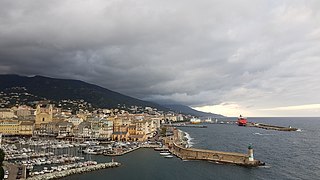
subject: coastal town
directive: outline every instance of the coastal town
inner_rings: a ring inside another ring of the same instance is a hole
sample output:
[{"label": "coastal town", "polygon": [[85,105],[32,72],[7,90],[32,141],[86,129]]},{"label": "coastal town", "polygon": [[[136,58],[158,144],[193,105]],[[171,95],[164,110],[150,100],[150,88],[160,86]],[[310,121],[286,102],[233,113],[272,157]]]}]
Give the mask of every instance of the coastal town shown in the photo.
[{"label": "coastal town", "polygon": [[[71,175],[107,168],[117,167],[122,164],[113,160],[109,162],[98,162],[91,159],[91,155],[100,155],[112,157],[124,155],[141,148],[152,148],[156,151],[160,151],[160,155],[166,158],[171,158],[175,156],[183,160],[202,160],[244,166],[260,166],[265,164],[253,158],[253,149],[250,144],[247,154],[191,148],[187,134],[177,128],[183,127],[196,128],[206,128],[208,124],[221,124],[243,126],[282,131],[296,131],[296,128],[275,126],[266,124],[247,122],[247,118],[240,116],[237,121],[217,119],[200,119],[193,116],[171,111],[162,111],[152,107],[132,106],[128,107],[119,104],[117,108],[102,108],[94,107],[83,99],[75,100],[68,100],[52,101],[45,99],[30,101],[34,96],[25,92],[8,94],[0,91],[0,144],[4,154],[4,179],[56,179]],[[25,90],[21,87],[15,89]]]},{"label": "coastal town", "polygon": [[[0,108],[0,131],[3,135],[8,136],[18,135],[25,136],[53,137],[60,138],[85,138],[105,140],[126,141],[145,141],[153,137],[160,128],[160,123],[165,123],[169,121],[174,122],[182,121],[191,117],[171,112],[166,113],[150,107],[140,108],[142,107],[130,107],[130,111],[116,108],[117,109],[98,109],[91,111],[81,107],[78,112],[72,112],[72,110],[55,107],[53,104],[43,101],[32,107],[25,105],[20,105],[9,108]],[[80,106],[83,104],[76,104]]]},{"label": "coastal town", "polygon": [[[14,97],[9,96],[1,92],[2,98],[1,99],[0,118],[1,148],[5,152],[4,165],[5,179],[25,179],[29,178],[38,179],[53,179],[73,174],[86,172],[98,169],[121,166],[119,162],[107,162],[103,164],[93,161],[84,155],[98,155],[115,156],[122,155],[142,147],[153,147],[151,148],[163,147],[159,138],[159,133],[165,133],[161,125],[170,122],[178,122],[190,119],[190,116],[179,114],[172,112],[163,112],[151,107],[144,107],[134,106],[127,108],[122,107],[110,109],[94,108],[88,103],[83,100],[61,100],[58,105],[47,100],[37,101],[30,103],[21,103],[21,94],[13,94]],[[18,100],[11,104],[14,98]],[[52,176],[56,172],[57,176]]]}]

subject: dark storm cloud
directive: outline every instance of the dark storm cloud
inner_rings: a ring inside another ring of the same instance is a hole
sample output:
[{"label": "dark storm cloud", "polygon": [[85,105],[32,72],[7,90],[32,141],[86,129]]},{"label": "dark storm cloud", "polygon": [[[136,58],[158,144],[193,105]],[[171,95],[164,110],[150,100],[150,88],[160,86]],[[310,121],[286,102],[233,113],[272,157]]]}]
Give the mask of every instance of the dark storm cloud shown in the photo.
[{"label": "dark storm cloud", "polygon": [[38,74],[63,78],[74,78],[94,83],[139,98],[161,102],[174,102],[197,106],[233,102],[249,107],[263,107],[316,103],[320,100],[318,84],[319,78],[320,26],[319,1],[245,1],[231,0],[226,2],[209,0],[195,1],[115,1],[70,1],[28,1],[2,0],[0,4],[0,73],[15,73],[27,75]]}]

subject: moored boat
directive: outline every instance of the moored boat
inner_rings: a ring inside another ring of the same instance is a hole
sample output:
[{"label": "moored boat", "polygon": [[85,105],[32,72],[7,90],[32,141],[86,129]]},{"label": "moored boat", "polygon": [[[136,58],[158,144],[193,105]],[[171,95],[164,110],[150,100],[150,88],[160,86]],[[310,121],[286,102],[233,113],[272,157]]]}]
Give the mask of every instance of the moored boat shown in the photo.
[{"label": "moored boat", "polygon": [[163,157],[167,158],[173,158],[175,156],[171,155],[168,155]]},{"label": "moored boat", "polygon": [[165,156],[172,154],[171,153],[167,151],[162,151],[161,150],[160,155]]}]

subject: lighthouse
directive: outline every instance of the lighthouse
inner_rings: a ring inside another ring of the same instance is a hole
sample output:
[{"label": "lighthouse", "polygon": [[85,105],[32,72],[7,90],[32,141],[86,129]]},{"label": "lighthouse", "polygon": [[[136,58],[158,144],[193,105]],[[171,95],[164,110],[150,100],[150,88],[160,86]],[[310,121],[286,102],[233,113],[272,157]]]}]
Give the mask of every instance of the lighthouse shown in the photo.
[{"label": "lighthouse", "polygon": [[251,143],[248,147],[248,151],[249,161],[254,161],[253,150]]}]

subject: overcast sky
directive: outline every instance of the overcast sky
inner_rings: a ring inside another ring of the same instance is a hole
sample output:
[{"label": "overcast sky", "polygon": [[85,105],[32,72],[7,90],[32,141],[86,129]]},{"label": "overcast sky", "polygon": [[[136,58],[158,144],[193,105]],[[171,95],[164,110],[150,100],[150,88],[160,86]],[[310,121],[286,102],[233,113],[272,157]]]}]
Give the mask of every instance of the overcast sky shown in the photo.
[{"label": "overcast sky", "polygon": [[177,103],[191,106],[201,110],[232,116],[236,116],[241,113],[247,116],[320,116],[320,0],[282,0],[166,0],[157,1],[149,0],[36,0],[21,1],[16,0],[0,0],[0,74],[12,73],[24,75],[43,75],[52,77],[77,79],[92,83],[141,99],[164,103]]}]

